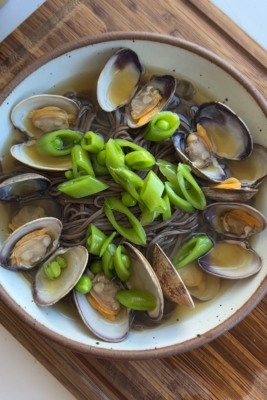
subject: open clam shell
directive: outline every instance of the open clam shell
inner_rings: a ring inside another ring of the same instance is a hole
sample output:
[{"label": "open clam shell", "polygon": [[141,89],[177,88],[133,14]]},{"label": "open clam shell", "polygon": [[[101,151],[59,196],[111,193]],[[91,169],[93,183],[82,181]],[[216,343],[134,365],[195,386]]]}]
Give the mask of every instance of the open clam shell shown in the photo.
[{"label": "open clam shell", "polygon": [[[11,115],[11,120],[14,125],[19,129],[26,134],[31,138],[36,138],[45,133],[40,129],[33,125],[32,120],[28,117],[29,113],[33,110],[41,109],[45,107],[50,106],[57,107],[69,114],[77,116],[79,110],[79,106],[73,101],[63,96],[55,95],[43,94],[30,97],[22,101],[13,108]],[[59,125],[56,129],[56,124],[50,131],[61,129]]]},{"label": "open clam shell", "polygon": [[128,334],[130,330],[131,322],[131,310],[127,309],[126,307],[122,306],[119,312],[114,321],[109,320],[104,317],[94,308],[92,306],[87,299],[87,296],[78,292],[75,289],[73,292],[75,304],[76,304],[78,311],[83,321],[90,331],[102,340],[110,342],[119,342],[125,339]]},{"label": "open clam shell", "polygon": [[4,181],[0,184],[0,201],[9,201],[20,200],[34,193],[39,191],[41,192],[46,190],[52,185],[49,179],[38,174],[32,173],[25,173],[27,174],[22,174],[8,179]]},{"label": "open clam shell", "polygon": [[23,225],[41,217],[32,218],[32,213],[34,216],[39,215],[42,213],[43,217],[53,217],[62,220],[63,216],[63,206],[51,198],[49,197],[41,197],[34,200],[30,200],[26,199],[22,201],[18,202],[12,202],[11,207],[11,216],[12,214],[11,224],[8,226],[13,230],[14,230]]},{"label": "open clam shell", "polygon": [[211,199],[218,201],[240,202],[245,202],[249,200],[254,196],[255,196],[258,191],[257,189],[242,187],[239,189],[232,189],[216,188],[211,186],[207,186],[205,187],[201,187],[202,190],[205,196]]},{"label": "open clam shell", "polygon": [[[0,262],[1,266],[8,270],[15,271],[21,271],[29,269],[34,267],[39,264],[48,256],[55,251],[58,246],[60,236],[62,228],[62,223],[58,219],[50,217],[45,218],[41,218],[28,223],[19,228],[12,233],[6,240],[3,244],[0,250]],[[17,242],[27,235],[34,231],[43,229],[44,228],[49,228],[49,231],[46,233],[51,237],[51,242],[43,258],[28,268],[24,267],[19,267],[15,264],[11,266],[10,260],[10,256]]]},{"label": "open clam shell", "polygon": [[194,129],[199,123],[205,129],[207,134],[213,145],[213,150],[217,157],[235,160],[241,160],[247,157],[251,154],[253,146],[252,137],[248,128],[244,122],[236,113],[223,103],[213,101],[202,104],[198,109],[193,119]]},{"label": "open clam shell", "polygon": [[130,49],[124,48],[115,53],[108,61],[104,67],[99,77],[97,85],[97,97],[99,105],[104,111],[111,112],[127,104],[137,91],[142,69],[139,59],[136,53]]},{"label": "open clam shell", "polygon": [[[257,210],[252,207],[245,204],[227,203],[216,203],[208,206],[204,211],[203,215],[205,220],[208,224],[210,228],[214,230],[227,236],[235,238],[242,239],[249,237],[253,235],[261,232],[266,229],[267,222],[263,214],[262,214]],[[223,221],[223,216],[232,211],[240,211],[248,216],[248,222],[244,221],[245,228],[243,233],[241,233],[242,228],[239,223],[232,222],[233,226],[233,229],[236,229],[236,233],[234,233],[225,229]]]},{"label": "open clam shell", "polygon": [[158,279],[153,269],[147,260],[142,254],[142,253],[130,244],[125,242],[123,245],[125,246],[129,254],[132,264],[133,271],[131,276],[129,280],[125,282],[129,290],[143,290],[149,292],[156,297],[157,301],[157,305],[155,309],[147,312],[147,315],[154,321],[159,321],[162,319],[164,308],[164,304],[163,293]]},{"label": "open clam shell", "polygon": [[266,179],[267,175],[267,149],[263,146],[259,144],[254,143],[253,150],[249,157],[241,161],[228,160],[227,165],[229,169],[231,174],[241,182],[242,186],[250,188],[256,188]]},{"label": "open clam shell", "polygon": [[72,163],[70,155],[65,156],[55,157],[43,155],[39,153],[36,147],[36,141],[33,140],[28,142],[19,144],[12,146],[10,151],[12,156],[22,163],[36,169],[47,171],[64,171],[72,169]]},{"label": "open clam shell", "polygon": [[[130,109],[128,120],[128,126],[133,129],[139,128],[143,126],[149,122],[153,117],[155,115],[160,112],[168,105],[172,98],[175,92],[176,88],[176,80],[173,76],[169,75],[165,75],[163,76],[159,76],[146,83],[135,96],[130,104],[130,108],[131,110],[132,103],[138,95],[139,96],[143,92],[149,87],[150,87],[157,91],[162,97],[160,101],[156,107],[146,114],[147,116],[143,122],[141,122],[141,118],[137,121],[131,117],[131,111]],[[143,102],[146,97],[150,96],[144,96]]]},{"label": "open clam shell", "polygon": [[[187,287],[187,288],[189,292],[193,297],[198,299],[202,301],[208,301],[212,299],[216,296],[219,291],[221,284],[221,278],[218,276],[213,275],[208,273],[203,270],[201,270],[202,274],[202,279],[199,285],[195,286]],[[195,261],[196,267],[200,269],[198,265],[198,261],[196,259]],[[184,270],[186,267],[185,265]]]},{"label": "open clam shell", "polygon": [[180,160],[184,163],[190,166],[195,175],[197,175],[199,178],[213,182],[220,182],[226,180],[226,174],[217,161],[213,156],[213,161],[209,165],[204,168],[200,169],[196,167],[192,161],[186,156],[185,151],[187,134],[183,132],[179,131],[172,136],[173,145],[176,151]]},{"label": "open clam shell", "polygon": [[230,279],[240,279],[248,277],[257,273],[262,268],[262,258],[245,242],[231,240],[225,241],[217,242],[210,252],[198,259],[199,266],[207,272],[220,277]]},{"label": "open clam shell", "polygon": [[40,267],[34,279],[32,288],[33,298],[36,304],[43,307],[52,305],[59,301],[63,297],[68,294],[77,283],[82,275],[84,270],[86,267],[88,259],[88,253],[85,247],[80,246],[69,248],[60,248],[47,259],[46,263],[50,262],[56,258],[56,256],[63,256],[67,264],[65,268],[61,269],[61,274],[54,280],[50,280],[46,275],[44,268],[44,264]]},{"label": "open clam shell", "polygon": [[161,286],[164,296],[169,300],[178,304],[186,306],[190,308],[194,308],[195,306],[190,294],[178,272],[173,265],[162,249],[156,244],[153,250],[153,268],[156,274]]}]

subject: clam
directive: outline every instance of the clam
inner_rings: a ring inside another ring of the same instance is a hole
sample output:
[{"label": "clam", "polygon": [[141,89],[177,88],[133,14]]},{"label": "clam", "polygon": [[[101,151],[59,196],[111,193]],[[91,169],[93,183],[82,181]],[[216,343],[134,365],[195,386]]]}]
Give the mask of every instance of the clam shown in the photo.
[{"label": "clam", "polygon": [[243,121],[228,107],[221,103],[215,102],[201,104],[194,117],[193,124],[194,132],[187,134],[183,132],[178,132],[172,137],[174,145],[180,159],[185,163],[189,165],[197,176],[203,179],[213,182],[225,181],[226,177],[225,171],[219,163],[217,159],[223,158],[227,160],[243,160],[251,154],[253,146],[251,134]]},{"label": "clam", "polygon": [[136,53],[130,49],[124,48],[115,53],[108,61],[100,74],[97,85],[97,97],[99,105],[104,111],[111,112],[127,104],[137,91],[142,69],[139,59]]},{"label": "clam", "polygon": [[210,252],[198,259],[199,266],[209,273],[223,278],[232,279],[240,279],[248,277],[257,273],[262,268],[262,259],[247,243],[233,240],[217,242]]},{"label": "clam", "polygon": [[152,119],[154,115],[161,111],[168,105],[172,98],[175,92],[176,86],[176,82],[175,78],[169,75],[165,75],[163,76],[159,76],[153,79],[144,85],[133,98],[130,104],[130,109],[128,121],[128,126],[133,129],[141,127],[146,124]]},{"label": "clam", "polygon": [[227,165],[231,174],[241,182],[242,187],[247,187],[251,190],[257,188],[265,179],[267,175],[267,149],[263,146],[259,144],[254,143],[253,150],[249,157],[239,162],[230,160],[227,161]]},{"label": "clam", "polygon": [[[92,281],[92,288],[88,295],[81,294],[74,289],[74,299],[79,313],[83,321],[90,331],[103,340],[110,342],[119,342],[125,339],[129,332],[131,323],[131,319],[130,317],[131,311],[116,301],[115,294],[120,289],[114,282],[107,279],[103,273],[99,273]],[[98,312],[102,309],[102,313]]]},{"label": "clam", "polygon": [[83,273],[88,261],[88,253],[85,247],[80,246],[69,248],[60,248],[55,252],[46,260],[46,264],[54,260],[58,256],[62,256],[66,262],[67,266],[61,270],[61,274],[54,280],[50,280],[45,273],[44,263],[39,269],[33,282],[32,292],[35,303],[43,307],[52,305],[59,301],[63,297],[69,293],[79,280]]},{"label": "clam", "polygon": [[195,308],[194,303],[180,275],[162,249],[156,243],[153,250],[153,261],[152,265],[155,272],[160,283],[164,296],[169,300],[178,304],[186,306],[190,308]]},{"label": "clam", "polygon": [[132,267],[133,271],[129,279],[125,284],[131,290],[143,290],[149,292],[156,297],[157,301],[157,305],[155,309],[147,312],[147,315],[154,321],[159,321],[162,319],[164,307],[164,302],[162,290],[158,279],[153,269],[147,260],[140,251],[128,243],[122,244],[125,246],[129,254],[132,263]]},{"label": "clam", "polygon": [[31,138],[36,138],[44,133],[54,131],[61,129],[67,129],[70,125],[74,125],[80,107],[73,101],[63,96],[55,95],[37,95],[28,98],[22,101],[13,108],[11,115],[11,120],[14,125],[23,132],[27,134]]},{"label": "clam", "polygon": [[18,204],[17,202],[13,203],[11,207],[12,209],[12,218],[10,223],[9,228],[13,231],[17,229],[23,225],[34,220],[45,217],[51,217],[58,218],[60,221],[62,218],[62,206],[51,198],[42,198],[35,200],[28,201],[24,201]]},{"label": "clam", "polygon": [[[172,136],[173,145],[176,151],[180,160],[191,167],[195,175],[196,175],[200,178],[213,182],[220,182],[226,180],[226,175],[224,171],[213,154],[208,153],[206,144],[200,147],[205,151],[204,157],[204,161],[209,158],[210,161],[211,162],[201,169],[195,166],[194,162],[193,162],[187,157],[186,153],[187,143],[187,137],[191,136],[181,131],[179,131]],[[201,164],[198,160],[197,165]]]},{"label": "clam", "polygon": [[261,232],[266,228],[266,219],[259,211],[245,204],[227,203],[216,203],[208,206],[204,211],[203,215],[210,228],[220,233],[234,238],[243,239]]},{"label": "clam", "polygon": [[31,195],[39,191],[41,192],[47,190],[51,186],[51,182],[47,178],[35,173],[25,173],[27,174],[22,174],[8,179],[4,181],[0,184],[0,201],[10,201],[19,200],[26,197]]},{"label": "clam", "polygon": [[58,219],[50,217],[45,218],[41,218],[31,222],[27,223],[14,231],[6,240],[3,244],[0,250],[0,265],[7,269],[14,271],[20,271],[27,270],[34,267],[39,264],[58,247],[59,240],[62,228],[62,224]]},{"label": "clam", "polygon": [[[129,333],[131,322],[131,311],[116,301],[115,294],[120,288],[116,282],[108,280],[103,272],[96,275],[92,282],[92,288],[88,295],[84,295],[74,290],[74,298],[79,312],[86,326],[97,336],[104,340],[112,342],[118,342],[124,339]],[[134,247],[128,243],[122,244],[126,247],[132,264],[132,274],[129,280],[125,283],[128,288],[132,290],[144,290],[149,292],[155,296],[157,300],[157,305],[154,310],[147,312],[148,316],[154,321],[159,321],[163,315],[163,296],[161,288],[155,273],[150,265],[143,255]]]},{"label": "clam", "polygon": [[183,278],[187,288],[190,294],[194,297],[202,301],[208,301],[216,296],[220,288],[220,277],[210,274],[201,269],[198,264],[198,260],[196,260],[179,270],[180,274]]},{"label": "clam", "polygon": [[[252,198],[259,190],[251,188],[246,187],[242,187],[240,182],[235,178],[231,177],[222,182],[215,185],[205,186],[201,188],[205,196],[211,199],[218,201],[244,202],[245,202]],[[204,185],[206,184],[208,183],[204,183]]]},{"label": "clam", "polygon": [[72,163],[70,155],[55,157],[51,156],[43,155],[37,150],[36,145],[36,140],[32,140],[25,143],[18,144],[11,147],[10,151],[12,156],[22,163],[33,168],[41,170],[50,171],[64,171],[72,169]]},{"label": "clam", "polygon": [[253,146],[252,137],[248,128],[244,122],[236,113],[223,103],[213,101],[205,103],[200,106],[194,117],[193,123],[195,129],[199,123],[206,131],[207,135],[213,146],[213,151],[217,157],[235,160],[241,160],[247,157],[251,154]]}]

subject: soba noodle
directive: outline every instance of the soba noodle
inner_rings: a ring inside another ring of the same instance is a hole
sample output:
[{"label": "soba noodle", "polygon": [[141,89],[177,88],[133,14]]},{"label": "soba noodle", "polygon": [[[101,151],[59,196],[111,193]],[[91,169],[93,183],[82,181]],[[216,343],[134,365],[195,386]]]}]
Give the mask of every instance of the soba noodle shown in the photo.
[{"label": "soba noodle", "polygon": [[[60,241],[61,246],[66,247],[85,245],[85,237],[89,224],[93,224],[108,235],[115,231],[105,215],[103,208],[105,198],[112,196],[120,197],[123,190],[109,175],[99,179],[109,185],[109,189],[103,192],[80,199],[74,199],[57,190],[57,186],[66,180],[64,172],[53,172],[41,171],[42,175],[50,179],[52,185],[45,195],[49,196],[62,205],[63,211],[63,229]],[[94,106],[86,96],[73,92],[65,95],[79,104],[80,110],[75,129],[84,132],[91,130],[103,137],[106,141],[110,138],[117,139],[124,139],[135,143],[149,151],[157,159],[162,159],[172,162],[177,162],[173,146],[170,140],[155,143],[144,140],[141,129],[131,130],[127,125],[127,110],[106,113],[99,108]],[[138,247],[150,262],[154,244],[158,243],[172,259],[180,245],[189,238],[198,226],[198,210],[193,214],[188,214],[173,206],[171,217],[165,221],[160,217],[144,227],[147,235],[147,244]],[[0,175],[1,181],[13,176],[28,172],[41,173],[37,170],[20,164],[10,172]],[[189,130],[190,124],[186,116],[179,113],[180,100],[175,95],[169,106],[170,110],[178,113],[181,118],[183,129]],[[130,225],[127,217],[119,213],[115,213],[116,220],[124,227],[129,227]],[[139,219],[141,215],[140,207],[136,206],[131,208],[131,212]],[[113,242],[117,245],[126,240],[117,233]],[[165,180],[156,165],[153,170],[161,179]],[[188,118],[194,111],[191,103],[187,110]],[[38,194],[34,194],[26,201],[40,198]],[[139,172],[140,176],[143,180],[148,172]]]}]

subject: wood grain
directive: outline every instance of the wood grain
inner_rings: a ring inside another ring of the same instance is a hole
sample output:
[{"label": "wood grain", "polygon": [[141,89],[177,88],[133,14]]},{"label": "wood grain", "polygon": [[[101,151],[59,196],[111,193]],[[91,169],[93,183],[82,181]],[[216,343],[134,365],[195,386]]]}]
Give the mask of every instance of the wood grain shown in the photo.
[{"label": "wood grain", "polygon": [[[178,399],[193,400],[238,399],[265,400],[267,387],[267,324],[266,320],[267,302],[266,297],[254,311],[233,329],[218,339],[200,348],[182,355],[159,360],[131,361],[102,360],[73,353],[41,337],[13,316],[0,303],[0,322],[78,399],[128,399],[169,400]],[[229,62],[246,76],[266,98],[267,96],[267,53],[215,7],[205,0],[127,0],[121,1],[65,0],[47,0],[38,10],[0,44],[0,89],[4,88],[18,73],[43,55],[71,41],[105,32],[116,31],[140,31],[157,32],[192,41],[212,51]]]}]

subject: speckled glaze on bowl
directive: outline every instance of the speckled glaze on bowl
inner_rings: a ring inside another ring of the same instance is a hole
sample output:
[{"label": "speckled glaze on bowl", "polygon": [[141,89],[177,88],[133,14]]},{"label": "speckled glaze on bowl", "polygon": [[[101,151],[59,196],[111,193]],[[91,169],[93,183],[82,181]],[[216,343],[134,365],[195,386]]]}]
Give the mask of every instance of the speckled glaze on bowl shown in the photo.
[{"label": "speckled glaze on bowl", "polygon": [[[82,74],[91,68],[100,69],[114,52],[122,47],[128,47],[137,52],[141,62],[146,67],[151,67],[181,76],[198,84],[208,92],[211,99],[222,101],[228,100],[227,104],[244,120],[253,134],[254,141],[267,146],[267,104],[258,91],[235,69],[214,54],[194,44],[171,37],[142,33],[125,33],[121,32],[85,39],[67,45],[43,57],[19,74],[0,95],[1,144],[0,142],[1,155],[10,142],[10,134],[12,127],[10,120],[10,112],[18,102],[34,94],[46,93],[50,88],[75,75]],[[263,267],[259,273],[253,277],[235,282],[224,282],[220,291],[212,301],[201,303],[196,302],[196,308],[191,310],[180,306],[168,321],[154,328],[141,331],[132,330],[126,339],[119,343],[110,343],[104,342],[93,336],[85,327],[75,312],[65,306],[45,308],[38,307],[32,300],[30,285],[22,275],[0,268],[0,298],[14,314],[42,335],[71,350],[103,358],[140,359],[168,356],[187,351],[206,343],[227,331],[247,315],[258,303],[267,292],[267,267],[266,230],[251,239],[252,246],[263,258]],[[267,204],[264,200],[267,190],[266,180],[260,187],[253,206],[257,208],[266,216],[267,212]],[[7,226],[6,216],[0,208],[1,222],[3,227]]]}]

